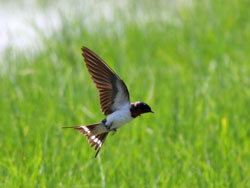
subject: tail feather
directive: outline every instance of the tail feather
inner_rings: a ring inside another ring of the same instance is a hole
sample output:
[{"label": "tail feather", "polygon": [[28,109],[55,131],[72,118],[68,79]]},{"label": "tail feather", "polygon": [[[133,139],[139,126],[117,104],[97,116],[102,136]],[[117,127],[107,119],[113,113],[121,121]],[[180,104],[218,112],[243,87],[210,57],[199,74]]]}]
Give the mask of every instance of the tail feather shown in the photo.
[{"label": "tail feather", "polygon": [[98,135],[98,139],[102,142],[98,145],[96,145],[95,150],[97,151],[95,156],[96,158],[98,154],[101,149],[102,146],[105,141],[106,138],[109,132],[108,132]]},{"label": "tail feather", "polygon": [[74,128],[74,129],[79,131],[80,132],[85,136],[86,136],[91,147],[95,146],[95,150],[97,151],[95,156],[96,158],[101,149],[103,144],[104,143],[107,136],[109,132],[106,129],[103,125],[102,123],[96,123],[98,124],[93,124],[84,126],[68,127],[62,127],[65,128]]}]

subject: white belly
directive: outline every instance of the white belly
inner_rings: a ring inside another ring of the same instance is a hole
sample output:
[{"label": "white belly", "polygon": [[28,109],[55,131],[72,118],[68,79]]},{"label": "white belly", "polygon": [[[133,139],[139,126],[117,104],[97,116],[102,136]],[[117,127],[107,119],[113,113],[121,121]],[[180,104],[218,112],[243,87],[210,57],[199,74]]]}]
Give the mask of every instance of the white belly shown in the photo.
[{"label": "white belly", "polygon": [[107,120],[106,124],[109,125],[113,124],[112,125],[110,128],[113,129],[117,129],[119,128],[133,119],[131,116],[130,109],[128,108],[123,108],[123,109],[116,111],[115,112],[111,114],[106,118]]}]

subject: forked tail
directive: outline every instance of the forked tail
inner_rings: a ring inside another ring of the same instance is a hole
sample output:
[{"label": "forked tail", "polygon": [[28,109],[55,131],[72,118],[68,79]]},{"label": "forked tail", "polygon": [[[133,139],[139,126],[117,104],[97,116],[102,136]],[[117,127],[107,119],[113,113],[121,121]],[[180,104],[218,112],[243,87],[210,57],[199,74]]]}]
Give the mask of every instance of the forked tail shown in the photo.
[{"label": "forked tail", "polygon": [[109,132],[108,131],[106,127],[101,123],[96,123],[98,124],[93,124],[84,126],[68,127],[62,127],[65,128],[74,128],[74,129],[79,131],[84,135],[86,136],[91,147],[93,147],[94,146],[96,151],[97,151],[95,156],[96,158],[98,154],[102,147],[103,143],[104,143],[107,136]]}]

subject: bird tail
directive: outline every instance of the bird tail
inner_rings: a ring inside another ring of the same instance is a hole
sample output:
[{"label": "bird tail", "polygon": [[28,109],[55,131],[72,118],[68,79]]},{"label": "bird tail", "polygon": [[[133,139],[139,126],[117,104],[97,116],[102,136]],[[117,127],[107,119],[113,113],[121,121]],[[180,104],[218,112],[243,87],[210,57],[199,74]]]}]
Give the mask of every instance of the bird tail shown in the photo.
[{"label": "bird tail", "polygon": [[95,156],[96,158],[98,154],[102,147],[103,143],[104,143],[107,136],[109,132],[107,128],[106,128],[102,122],[100,123],[99,123],[88,125],[83,126],[67,127],[62,127],[65,128],[72,128],[79,131],[85,136],[86,136],[91,147],[93,147],[94,146],[96,151],[97,151]]}]

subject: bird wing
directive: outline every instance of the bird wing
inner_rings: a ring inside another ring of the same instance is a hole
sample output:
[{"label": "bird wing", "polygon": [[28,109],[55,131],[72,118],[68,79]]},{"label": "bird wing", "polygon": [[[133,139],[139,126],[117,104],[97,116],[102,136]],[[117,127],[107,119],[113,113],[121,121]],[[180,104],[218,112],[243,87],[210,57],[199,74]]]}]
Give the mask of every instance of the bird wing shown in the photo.
[{"label": "bird wing", "polygon": [[117,110],[127,103],[129,103],[130,99],[129,92],[125,84],[105,62],[97,55],[92,51],[86,47],[82,47],[82,54],[84,58],[87,67],[92,79],[94,82],[99,92],[99,96],[101,108],[104,115],[107,115],[112,113],[116,110]]}]

